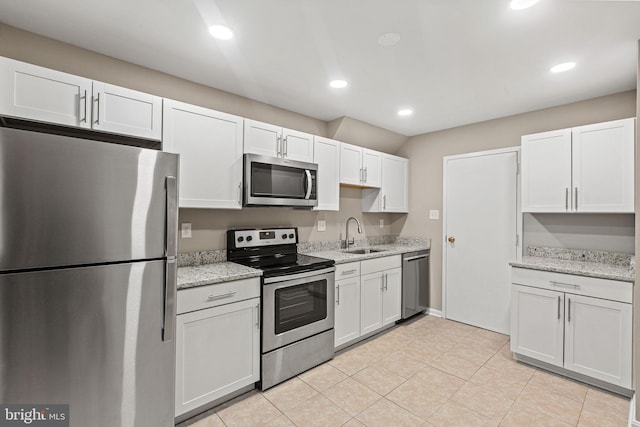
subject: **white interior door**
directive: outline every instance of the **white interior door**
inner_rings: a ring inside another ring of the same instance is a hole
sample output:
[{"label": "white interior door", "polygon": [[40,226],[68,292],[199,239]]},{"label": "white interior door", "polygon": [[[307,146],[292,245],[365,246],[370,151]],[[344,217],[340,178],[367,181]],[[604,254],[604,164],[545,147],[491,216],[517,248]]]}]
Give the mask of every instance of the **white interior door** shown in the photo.
[{"label": "white interior door", "polygon": [[443,304],[445,317],[454,320],[502,333],[510,333],[510,282],[508,261],[517,257],[517,228],[518,220],[517,173],[518,149],[511,149],[444,158],[445,199],[444,204],[444,251]]}]

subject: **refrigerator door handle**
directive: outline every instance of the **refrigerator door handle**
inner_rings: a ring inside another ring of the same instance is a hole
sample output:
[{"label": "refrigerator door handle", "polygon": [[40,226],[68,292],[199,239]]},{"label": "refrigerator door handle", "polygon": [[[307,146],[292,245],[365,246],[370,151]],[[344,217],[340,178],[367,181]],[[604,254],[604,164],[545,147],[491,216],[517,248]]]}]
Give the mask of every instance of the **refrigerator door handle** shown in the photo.
[{"label": "refrigerator door handle", "polygon": [[162,336],[163,342],[169,342],[173,340],[175,333],[176,305],[177,289],[177,259],[169,259],[166,261],[165,274],[165,293],[164,314]]},{"label": "refrigerator door handle", "polygon": [[167,198],[166,207],[166,241],[165,254],[168,258],[175,257],[177,253],[177,238],[178,216],[178,208],[177,204],[178,200],[177,195],[177,181],[175,176],[166,176],[166,194]]},{"label": "refrigerator door handle", "polygon": [[178,210],[177,181],[175,176],[167,176],[166,179],[166,240],[165,254],[167,258],[165,272],[165,284],[164,315],[162,333],[162,338],[165,342],[173,340],[175,333],[176,303],[177,291],[177,240]]}]

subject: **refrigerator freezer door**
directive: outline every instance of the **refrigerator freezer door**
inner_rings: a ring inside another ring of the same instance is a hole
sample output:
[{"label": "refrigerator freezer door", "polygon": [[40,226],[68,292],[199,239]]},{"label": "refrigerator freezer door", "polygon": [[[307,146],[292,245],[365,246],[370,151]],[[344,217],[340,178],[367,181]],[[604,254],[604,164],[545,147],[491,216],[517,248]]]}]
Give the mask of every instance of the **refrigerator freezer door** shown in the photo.
[{"label": "refrigerator freezer door", "polygon": [[164,342],[162,338],[164,299],[165,261],[151,261],[0,275],[0,403],[69,404],[71,427],[99,426],[110,427],[162,427],[174,425],[174,341]]},{"label": "refrigerator freezer door", "polygon": [[146,149],[0,127],[0,271],[15,270],[157,258],[177,255],[166,251],[166,234],[167,212],[177,217],[176,203],[167,203],[167,177],[178,177],[178,155]]}]

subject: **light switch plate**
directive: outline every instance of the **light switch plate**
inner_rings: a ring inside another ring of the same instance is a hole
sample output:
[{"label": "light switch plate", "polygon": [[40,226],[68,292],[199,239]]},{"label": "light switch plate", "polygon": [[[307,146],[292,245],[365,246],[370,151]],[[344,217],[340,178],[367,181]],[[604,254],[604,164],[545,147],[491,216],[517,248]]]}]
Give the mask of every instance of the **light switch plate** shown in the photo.
[{"label": "light switch plate", "polygon": [[379,221],[379,227],[382,228],[384,227],[384,220],[382,217]]},{"label": "light switch plate", "polygon": [[321,232],[326,231],[326,221],[324,220],[318,220],[317,225],[317,231]]},{"label": "light switch plate", "polygon": [[432,220],[438,220],[439,218],[439,210],[429,210],[429,219]]},{"label": "light switch plate", "polygon": [[184,238],[190,238],[192,237],[191,228],[192,224],[190,223],[182,223],[181,226],[181,237]]}]

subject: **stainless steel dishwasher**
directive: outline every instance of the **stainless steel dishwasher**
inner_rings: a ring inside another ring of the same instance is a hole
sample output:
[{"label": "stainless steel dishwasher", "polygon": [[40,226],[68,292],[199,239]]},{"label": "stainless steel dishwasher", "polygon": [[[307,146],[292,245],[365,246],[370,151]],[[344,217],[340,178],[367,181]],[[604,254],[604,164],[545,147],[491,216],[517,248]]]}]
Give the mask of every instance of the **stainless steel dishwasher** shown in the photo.
[{"label": "stainless steel dishwasher", "polygon": [[423,250],[414,252],[403,254],[402,259],[402,319],[406,319],[418,313],[425,311],[429,305],[429,250]]}]

